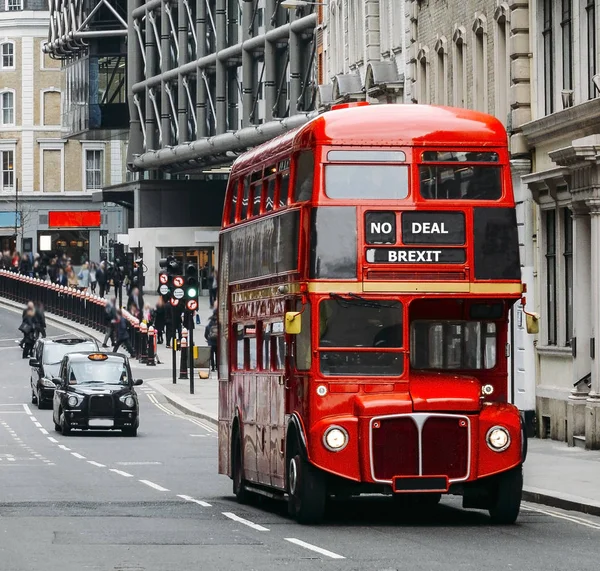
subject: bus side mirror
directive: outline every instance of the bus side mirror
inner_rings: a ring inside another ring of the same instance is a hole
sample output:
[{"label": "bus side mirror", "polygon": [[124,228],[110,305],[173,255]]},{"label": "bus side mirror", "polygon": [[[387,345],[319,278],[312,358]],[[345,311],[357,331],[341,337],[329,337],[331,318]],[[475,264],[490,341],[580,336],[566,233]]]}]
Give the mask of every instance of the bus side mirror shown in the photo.
[{"label": "bus side mirror", "polygon": [[535,334],[539,333],[539,315],[534,313],[525,313],[526,317],[526,327],[527,333],[531,334]]},{"label": "bus side mirror", "polygon": [[285,317],[285,333],[292,335],[297,335],[301,333],[301,312],[286,312]]}]

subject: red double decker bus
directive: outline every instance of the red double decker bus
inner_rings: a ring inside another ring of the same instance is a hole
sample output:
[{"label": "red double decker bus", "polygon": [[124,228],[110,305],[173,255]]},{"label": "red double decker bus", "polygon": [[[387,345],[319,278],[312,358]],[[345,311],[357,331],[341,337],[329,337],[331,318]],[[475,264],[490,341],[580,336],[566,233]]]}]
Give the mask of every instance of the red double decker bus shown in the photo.
[{"label": "red double decker bus", "polygon": [[219,325],[219,471],[232,477],[234,493],[241,502],[249,492],[287,495],[291,514],[302,522],[316,522],[323,516],[327,495],[346,496],[377,492],[433,504],[444,494],[462,494],[464,507],[488,509],[495,522],[514,522],[519,511],[526,444],[519,410],[508,402],[508,311],[522,293],[517,232],[506,133],[500,122],[489,115],[462,109],[413,105],[357,105],[333,110],[241,156],[232,166],[220,239]]}]

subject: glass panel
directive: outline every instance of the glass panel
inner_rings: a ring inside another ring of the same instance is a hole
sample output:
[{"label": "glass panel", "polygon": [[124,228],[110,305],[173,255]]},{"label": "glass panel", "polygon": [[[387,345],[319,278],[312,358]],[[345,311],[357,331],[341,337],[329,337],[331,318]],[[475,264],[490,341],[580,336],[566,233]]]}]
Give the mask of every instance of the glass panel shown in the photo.
[{"label": "glass panel", "polygon": [[271,326],[267,323],[263,323],[262,346],[262,370],[270,370],[271,368]]},{"label": "glass panel", "polygon": [[407,166],[393,165],[380,165],[376,166],[358,165],[330,165],[325,166],[325,190],[328,197],[340,199],[367,199],[396,200],[406,198],[408,194],[408,175],[409,171]]},{"label": "glass panel", "polygon": [[565,341],[566,345],[570,345],[573,334],[573,225],[572,212],[567,207],[564,211],[564,248],[565,270],[565,324],[566,328],[565,337]]},{"label": "glass panel", "polygon": [[243,332],[243,328],[239,328],[242,326],[238,326],[237,334],[236,349],[236,368],[239,370],[243,370],[245,365],[244,343]]},{"label": "glass panel", "polygon": [[544,84],[545,110],[546,114],[551,114],[554,110],[554,60],[553,29],[553,20],[552,16],[553,6],[553,0],[543,0],[543,30],[542,34],[543,38],[544,76]]},{"label": "glass panel", "polygon": [[572,89],[572,0],[562,0],[562,17],[561,21],[562,37],[562,58],[563,80],[563,88],[568,90]]},{"label": "glass panel", "polygon": [[426,199],[447,200],[463,199],[468,200],[497,200],[502,197],[501,169],[497,167],[463,165],[459,166],[419,166],[421,196]]},{"label": "glass panel", "polygon": [[275,205],[275,197],[276,179],[277,178],[273,177],[267,180],[267,185],[265,205],[265,211],[267,212],[273,210]]},{"label": "glass panel", "polygon": [[300,202],[310,200],[312,197],[313,189],[314,167],[314,157],[312,151],[304,151],[298,154],[296,165],[294,188],[294,202]]},{"label": "glass panel", "polygon": [[470,163],[479,162],[499,162],[499,155],[494,152],[479,152],[467,151],[463,152],[459,151],[426,151],[422,153],[422,162],[466,162]]},{"label": "glass panel", "polygon": [[496,365],[496,327],[494,323],[487,323],[479,321],[419,321],[411,323],[411,341],[410,354],[411,366],[416,369],[469,370],[490,369]]},{"label": "glass panel", "polygon": [[557,315],[556,292],[556,214],[554,210],[546,211],[546,255],[547,277],[547,301],[548,323],[548,345],[555,345],[557,342]]},{"label": "glass panel", "polygon": [[239,189],[239,181],[237,180],[232,183],[232,191],[230,208],[229,215],[229,223],[232,224],[235,222],[236,213],[238,197]]},{"label": "glass panel", "polygon": [[289,194],[289,172],[279,174],[279,206],[282,207],[287,206],[288,202]]},{"label": "glass panel", "polygon": [[262,189],[262,183],[259,183],[252,186],[252,215],[257,217],[260,213],[260,208]]},{"label": "glass panel", "polygon": [[310,302],[303,306],[301,300],[297,300],[295,310],[303,312],[301,317],[302,321],[301,333],[296,336],[296,369],[302,371],[309,370],[311,366],[311,309]]},{"label": "glass panel", "polygon": [[328,161],[356,162],[406,162],[406,156],[404,152],[400,151],[365,151],[353,150],[351,151],[339,150],[328,151],[327,158]]},{"label": "glass panel", "polygon": [[257,338],[253,337],[248,339],[247,338],[249,350],[249,369],[254,371],[257,367]]}]

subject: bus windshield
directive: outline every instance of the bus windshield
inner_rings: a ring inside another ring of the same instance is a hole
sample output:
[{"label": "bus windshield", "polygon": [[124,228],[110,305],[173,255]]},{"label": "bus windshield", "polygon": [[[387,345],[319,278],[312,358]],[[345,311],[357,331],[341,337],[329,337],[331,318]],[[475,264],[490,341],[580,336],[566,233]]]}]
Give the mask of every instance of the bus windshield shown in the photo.
[{"label": "bus windshield", "polygon": [[408,183],[409,170],[407,165],[371,164],[366,165],[354,164],[334,165],[328,164],[325,168],[325,191],[328,197],[338,199],[360,199],[393,200],[403,199],[407,197],[409,188]]},{"label": "bus windshield", "polygon": [[494,322],[472,321],[440,321],[418,320],[411,323],[410,361],[412,369],[449,370],[468,370],[491,369],[496,365],[496,326]]},{"label": "bus windshield", "polygon": [[[403,353],[388,350],[403,348],[403,310],[401,302],[391,301],[368,300],[358,297],[348,297],[336,296],[332,299],[321,301],[319,308],[319,329],[320,363],[322,374],[329,375],[349,376],[353,375],[380,376],[401,375],[403,370]],[[362,349],[358,351],[342,351],[335,349]]]}]

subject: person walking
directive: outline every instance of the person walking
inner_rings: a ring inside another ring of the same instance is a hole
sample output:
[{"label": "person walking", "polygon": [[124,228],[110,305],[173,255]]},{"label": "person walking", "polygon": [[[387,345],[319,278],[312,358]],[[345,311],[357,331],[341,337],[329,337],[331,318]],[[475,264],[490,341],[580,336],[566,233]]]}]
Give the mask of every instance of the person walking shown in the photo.
[{"label": "person walking", "polygon": [[37,306],[35,308],[36,334],[37,333],[36,337],[40,336],[45,339],[46,335],[46,324],[44,306],[42,302],[38,302]]},{"label": "person walking", "polygon": [[82,267],[78,275],[78,281],[79,279],[78,288],[79,290],[84,292],[88,290],[90,280],[90,276],[89,263],[85,262]]},{"label": "person walking", "polygon": [[154,325],[157,335],[157,344],[163,344],[164,328],[165,330],[167,309],[164,302],[163,298],[159,296],[154,312]]},{"label": "person walking", "polygon": [[[22,313],[22,322],[24,322],[26,317],[26,316],[30,310],[34,310],[34,302],[32,301],[28,301]],[[25,343],[25,332],[21,330],[21,326],[19,329],[23,334],[23,338],[19,343],[19,345],[22,349]]]},{"label": "person walking", "polygon": [[209,275],[209,304],[211,309],[214,308],[214,304],[216,300],[217,296],[218,284],[218,274],[213,266]]},{"label": "person walking", "polygon": [[106,292],[107,278],[107,274],[106,265],[104,261],[102,261],[99,266],[96,272],[96,277],[99,289],[99,297],[104,298]]},{"label": "person walking", "polygon": [[93,261],[90,265],[89,276],[91,293],[94,294],[96,293],[97,279],[97,267],[96,265]]},{"label": "person walking", "polygon": [[210,371],[216,371],[217,363],[218,326],[217,313],[216,309],[211,316],[205,329],[204,336],[210,349]]},{"label": "person walking", "polygon": [[56,283],[61,286],[68,286],[68,279],[63,268],[59,268],[57,274]]},{"label": "person walking", "polygon": [[77,289],[79,284],[78,279],[72,267],[70,265],[69,267],[66,273],[67,273],[67,284],[69,288]]},{"label": "person walking", "polygon": [[23,319],[19,329],[23,334],[22,347],[23,348],[22,355],[22,359],[32,356],[36,337],[36,332],[35,309],[32,302],[32,307],[28,306],[23,317]]},{"label": "person walking", "polygon": [[107,348],[109,339],[111,340],[111,344],[114,348],[115,342],[115,325],[117,317],[116,300],[117,299],[113,298],[105,305],[105,311],[106,331],[102,347]]},{"label": "person walking", "polygon": [[117,341],[113,348],[113,353],[116,353],[122,344],[130,354],[132,359],[136,359],[136,354],[132,346],[130,341],[130,337],[127,320],[123,316],[121,311],[117,309],[116,327],[116,331]]}]

